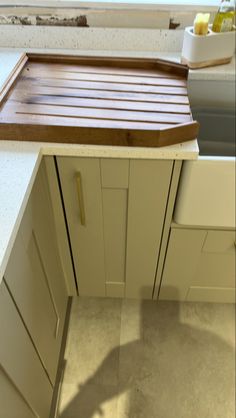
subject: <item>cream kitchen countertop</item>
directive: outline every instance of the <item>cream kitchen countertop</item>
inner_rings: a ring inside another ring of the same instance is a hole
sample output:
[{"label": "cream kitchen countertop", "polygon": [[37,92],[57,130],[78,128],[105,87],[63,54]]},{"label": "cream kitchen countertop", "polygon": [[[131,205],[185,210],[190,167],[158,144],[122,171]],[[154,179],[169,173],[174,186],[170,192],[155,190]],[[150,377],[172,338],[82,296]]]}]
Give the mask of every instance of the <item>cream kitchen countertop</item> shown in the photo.
[{"label": "cream kitchen countertop", "polygon": [[[27,203],[42,156],[47,155],[79,156],[83,157],[124,158],[159,159],[178,159],[183,160],[196,159],[198,155],[198,149],[197,140],[195,140],[172,146],[160,148],[137,148],[102,146],[92,146],[82,145],[39,143],[11,141],[0,141],[0,283],[3,277],[20,223]],[[21,56],[21,50],[6,49],[0,49],[0,88],[8,77],[10,72]],[[219,69],[212,68],[190,72],[190,78],[197,79],[225,79],[227,73],[230,81],[234,75],[234,61],[227,66],[223,66]],[[179,62],[180,53],[147,53],[143,52],[135,53],[121,51],[117,52],[96,51],[80,51],[76,54],[126,56],[147,57],[156,57],[172,59]],[[60,53],[75,54],[75,50],[60,50]],[[59,52],[55,50],[44,50],[44,52]],[[37,52],[35,49],[30,52]]]}]

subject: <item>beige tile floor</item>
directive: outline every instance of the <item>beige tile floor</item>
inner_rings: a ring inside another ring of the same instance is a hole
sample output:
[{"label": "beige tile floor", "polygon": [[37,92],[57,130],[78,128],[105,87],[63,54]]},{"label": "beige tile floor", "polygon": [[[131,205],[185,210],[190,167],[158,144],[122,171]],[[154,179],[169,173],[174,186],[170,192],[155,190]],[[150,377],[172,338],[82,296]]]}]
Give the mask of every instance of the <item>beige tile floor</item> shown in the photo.
[{"label": "beige tile floor", "polygon": [[66,353],[66,368],[62,388],[59,412],[59,418],[231,418],[235,417],[234,401],[235,397],[234,387],[235,353],[234,317],[235,309],[233,305],[163,302],[110,299],[87,298],[77,298],[73,302]]}]

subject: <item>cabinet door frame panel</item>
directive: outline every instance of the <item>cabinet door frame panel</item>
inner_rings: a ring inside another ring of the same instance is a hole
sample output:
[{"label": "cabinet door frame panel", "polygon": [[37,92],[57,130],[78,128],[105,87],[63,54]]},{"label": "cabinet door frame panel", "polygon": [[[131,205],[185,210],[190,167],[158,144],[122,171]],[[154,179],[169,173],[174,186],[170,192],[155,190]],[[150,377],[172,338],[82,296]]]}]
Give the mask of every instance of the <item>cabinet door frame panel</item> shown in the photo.
[{"label": "cabinet door frame panel", "polygon": [[154,287],[158,257],[160,249],[162,235],[167,204],[173,166],[173,160],[130,160],[130,174],[128,210],[127,254],[126,277],[126,297],[132,297],[148,299],[152,299]]},{"label": "cabinet door frame panel", "polygon": [[[106,292],[105,287],[105,279],[103,223],[101,178],[100,171],[100,160],[96,158],[64,157],[57,157],[57,162],[62,190],[68,224],[77,279],[78,290],[80,296],[105,296]],[[81,174],[86,222],[86,225],[81,225],[76,180],[76,175],[79,171]]]}]

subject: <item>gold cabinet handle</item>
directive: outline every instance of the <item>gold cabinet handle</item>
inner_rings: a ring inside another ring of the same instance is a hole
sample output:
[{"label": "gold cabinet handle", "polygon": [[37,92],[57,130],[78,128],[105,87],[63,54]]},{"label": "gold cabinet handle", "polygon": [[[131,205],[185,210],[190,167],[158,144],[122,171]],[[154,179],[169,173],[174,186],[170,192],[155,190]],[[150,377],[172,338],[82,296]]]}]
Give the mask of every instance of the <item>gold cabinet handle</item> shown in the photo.
[{"label": "gold cabinet handle", "polygon": [[82,181],[81,174],[79,171],[76,175],[77,191],[78,195],[79,209],[80,213],[80,217],[81,225],[84,226],[85,226],[85,214],[84,203],[83,194]]}]

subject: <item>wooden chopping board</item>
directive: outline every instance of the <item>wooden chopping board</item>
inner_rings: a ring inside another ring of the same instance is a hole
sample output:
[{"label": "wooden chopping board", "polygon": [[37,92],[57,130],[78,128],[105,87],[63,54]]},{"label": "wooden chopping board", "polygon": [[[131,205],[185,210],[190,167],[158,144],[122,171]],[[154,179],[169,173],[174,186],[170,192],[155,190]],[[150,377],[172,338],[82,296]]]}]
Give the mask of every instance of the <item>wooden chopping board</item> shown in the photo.
[{"label": "wooden chopping board", "polygon": [[161,60],[141,59],[120,59],[54,56],[32,54],[26,56],[19,65],[6,86],[0,97],[0,139],[30,141],[126,146],[157,147],[170,145],[194,139],[197,137],[199,126],[197,122],[193,121],[187,91],[187,66]]}]

